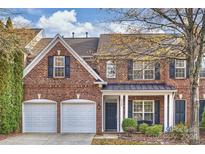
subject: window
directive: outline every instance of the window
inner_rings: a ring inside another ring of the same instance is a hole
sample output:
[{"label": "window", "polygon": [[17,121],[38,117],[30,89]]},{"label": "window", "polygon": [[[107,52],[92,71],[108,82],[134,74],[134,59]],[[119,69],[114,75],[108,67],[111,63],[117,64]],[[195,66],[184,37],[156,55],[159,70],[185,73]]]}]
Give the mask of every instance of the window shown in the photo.
[{"label": "window", "polygon": [[112,61],[108,61],[106,64],[106,77],[109,78],[116,78],[116,66]]},{"label": "window", "polygon": [[134,62],[133,65],[133,79],[137,79],[138,80],[143,79],[147,80],[145,79],[154,79],[154,74],[155,70],[154,63],[148,62]]},{"label": "window", "polygon": [[65,57],[63,56],[54,56],[54,77],[59,78],[63,78],[65,75]]},{"label": "window", "polygon": [[205,57],[203,57],[202,63],[202,67],[200,73],[200,77],[205,77]]},{"label": "window", "polygon": [[186,76],[186,60],[175,60],[175,77],[178,78],[185,78]]},{"label": "window", "polygon": [[133,103],[133,118],[134,118],[138,121],[144,120],[149,121],[155,122],[154,121],[154,101],[150,100],[141,101],[137,100],[134,100]]}]

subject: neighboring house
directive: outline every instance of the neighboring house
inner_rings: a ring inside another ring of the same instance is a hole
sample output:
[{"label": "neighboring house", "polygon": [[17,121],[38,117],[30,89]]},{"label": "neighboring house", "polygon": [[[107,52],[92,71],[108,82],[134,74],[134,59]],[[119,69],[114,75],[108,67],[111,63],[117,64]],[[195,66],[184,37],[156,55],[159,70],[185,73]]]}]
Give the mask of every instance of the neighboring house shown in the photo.
[{"label": "neighboring house", "polygon": [[[168,131],[170,127],[181,122],[190,125],[190,101],[189,80],[186,72],[187,68],[186,61],[180,60],[173,60],[168,63],[164,61],[151,63],[146,67],[149,62],[144,62],[127,57],[122,59],[112,58],[103,47],[109,47],[109,38],[113,34],[104,34],[97,38],[67,38],[57,35],[53,38],[40,38],[29,51],[29,56],[27,56],[27,64],[24,70],[24,91],[23,114],[23,132],[40,132],[85,133],[119,132],[123,131],[121,125],[124,118],[135,118],[139,123],[146,122],[150,124],[163,124],[165,131]],[[205,58],[203,64],[203,69],[201,73],[200,88],[200,118],[202,113],[202,108],[205,104],[205,78]]]}]

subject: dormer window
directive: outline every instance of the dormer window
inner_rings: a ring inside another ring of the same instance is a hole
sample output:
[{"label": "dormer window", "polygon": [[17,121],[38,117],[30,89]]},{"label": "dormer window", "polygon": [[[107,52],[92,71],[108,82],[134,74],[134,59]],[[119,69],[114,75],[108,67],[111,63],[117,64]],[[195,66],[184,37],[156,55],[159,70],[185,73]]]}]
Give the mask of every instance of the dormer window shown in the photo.
[{"label": "dormer window", "polygon": [[63,56],[54,56],[54,65],[53,69],[55,69],[53,71],[55,79],[56,78],[64,78],[65,76],[65,57]]},{"label": "dormer window", "polygon": [[116,78],[116,64],[115,64],[111,61],[107,61],[106,66],[106,77],[109,78]]}]

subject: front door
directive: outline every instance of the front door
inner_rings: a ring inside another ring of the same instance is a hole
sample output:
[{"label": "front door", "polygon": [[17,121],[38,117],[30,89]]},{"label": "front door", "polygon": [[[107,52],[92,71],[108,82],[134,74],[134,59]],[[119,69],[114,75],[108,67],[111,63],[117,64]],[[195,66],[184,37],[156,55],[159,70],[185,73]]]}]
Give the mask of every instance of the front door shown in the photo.
[{"label": "front door", "polygon": [[105,108],[105,127],[106,131],[116,131],[117,129],[117,103],[106,103]]}]

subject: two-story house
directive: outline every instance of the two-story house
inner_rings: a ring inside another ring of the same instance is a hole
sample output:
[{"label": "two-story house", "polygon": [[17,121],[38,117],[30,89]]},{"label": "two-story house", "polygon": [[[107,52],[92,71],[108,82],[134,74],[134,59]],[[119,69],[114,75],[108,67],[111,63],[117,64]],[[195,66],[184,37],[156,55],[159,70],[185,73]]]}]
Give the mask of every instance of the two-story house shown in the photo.
[{"label": "two-story house", "polygon": [[[57,34],[54,38],[42,38],[37,41],[35,45],[30,48],[24,71],[24,90],[23,115],[23,132],[34,132],[91,133],[114,132],[123,132],[121,125],[124,118],[134,118],[140,123],[145,122],[151,124],[162,124],[164,127],[164,131],[168,131],[170,127],[181,122],[189,125],[190,121],[190,100],[189,81],[187,73],[187,64],[185,60],[170,60],[170,62],[164,61],[156,62],[137,60],[133,57],[121,57],[115,54],[114,60],[110,53],[113,47],[109,46],[111,34],[104,34],[97,38],[92,38],[88,37],[82,38],[65,38]],[[205,60],[204,58],[200,82],[200,118],[205,104],[205,80],[202,78],[205,77]]]}]

